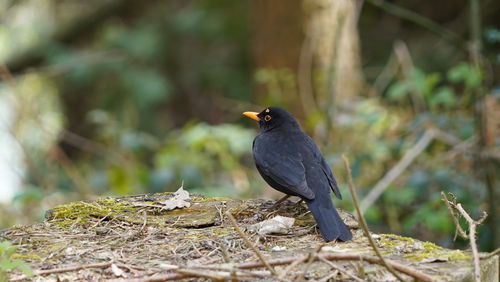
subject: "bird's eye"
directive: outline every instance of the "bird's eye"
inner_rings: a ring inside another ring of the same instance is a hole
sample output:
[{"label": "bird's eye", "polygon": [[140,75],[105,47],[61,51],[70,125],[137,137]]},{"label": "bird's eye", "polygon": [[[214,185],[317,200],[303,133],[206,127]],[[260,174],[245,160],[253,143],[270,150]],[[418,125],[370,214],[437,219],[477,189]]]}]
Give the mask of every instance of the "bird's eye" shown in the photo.
[{"label": "bird's eye", "polygon": [[266,115],[264,118],[264,119],[266,122],[271,120],[271,116],[270,115]]}]

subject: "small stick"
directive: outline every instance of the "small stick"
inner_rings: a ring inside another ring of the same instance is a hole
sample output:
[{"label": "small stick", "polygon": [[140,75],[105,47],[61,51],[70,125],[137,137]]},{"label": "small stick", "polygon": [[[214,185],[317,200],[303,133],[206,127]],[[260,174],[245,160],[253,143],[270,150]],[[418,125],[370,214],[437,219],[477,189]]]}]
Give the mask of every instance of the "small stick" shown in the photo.
[{"label": "small stick", "polygon": [[183,274],[189,275],[191,277],[200,277],[207,278],[218,281],[230,279],[235,279],[238,277],[232,277],[229,275],[225,273],[216,274],[214,273],[203,272],[195,270],[189,269],[177,269],[176,272]]},{"label": "small stick", "polygon": [[144,220],[143,224],[140,229],[139,232],[140,234],[143,231],[147,224],[147,212],[145,211],[143,211]]},{"label": "small stick", "polygon": [[469,215],[462,207],[459,202],[456,206],[457,209],[467,221],[469,225],[469,239],[473,255],[474,266],[475,280],[479,282],[481,281],[481,271],[480,266],[479,255],[477,246],[476,241],[476,227],[482,223],[486,219],[487,215],[484,211],[481,218],[477,221],[473,220]]},{"label": "small stick", "polygon": [[[475,281],[480,282],[481,280],[480,258],[476,242],[476,227],[483,223],[487,216],[487,213],[483,211],[483,214],[479,220],[473,220],[467,212],[463,208],[461,204],[455,202],[455,196],[450,193],[450,195],[452,198],[453,202],[449,201],[444,192],[441,192],[442,199],[446,204],[453,220],[461,236],[465,239],[469,239],[473,256],[474,273]],[[455,214],[454,210],[458,211],[464,218],[467,222],[469,226],[469,232],[467,235],[460,226],[457,216]]]},{"label": "small stick", "polygon": [[345,271],[338,267],[330,261],[326,259],[323,257],[319,257],[320,260],[327,264],[332,268],[337,271],[345,275],[354,280],[362,282],[363,280],[358,277],[355,276],[351,274],[346,271]]},{"label": "small stick", "polygon": [[498,255],[500,252],[500,248],[497,248],[497,249],[490,253],[484,255],[480,255],[480,259],[487,259],[494,256]]},{"label": "small stick", "polygon": [[[339,271],[337,270],[336,269],[333,273],[329,274],[322,278],[323,279],[317,280],[320,282],[327,282],[331,280],[329,279],[331,279],[338,275]],[[335,282],[335,279],[334,280]]]},{"label": "small stick", "polygon": [[459,222],[458,216],[456,214],[453,208],[454,205],[456,200],[454,196],[455,195],[450,195],[452,198],[453,203],[449,201],[447,197],[443,191],[441,191],[441,198],[445,203],[449,212],[450,216],[451,216],[456,228],[454,239],[455,241],[458,233],[462,238],[463,238],[467,240],[469,239],[468,235],[466,233],[462,228]]},{"label": "small stick", "polygon": [[271,210],[275,209],[282,203],[290,197],[291,197],[291,196],[287,194],[281,198],[274,203],[269,209],[271,209]]},{"label": "small stick", "polygon": [[285,269],[279,276],[279,278],[284,279],[289,272],[295,267],[299,264],[304,262],[307,259],[304,257],[300,257],[288,265]]},{"label": "small stick", "polygon": [[[34,276],[40,276],[52,274],[69,272],[92,268],[106,268],[111,266],[111,265],[115,262],[111,261],[109,262],[99,263],[82,265],[70,266],[72,267],[58,268],[45,270],[41,270],[34,272]],[[24,276],[17,279],[9,280],[12,281],[21,281],[27,278],[28,277]]]},{"label": "small stick", "polygon": [[226,244],[220,243],[219,244],[219,245],[223,259],[225,263],[231,263],[231,260],[227,249],[225,245]]},{"label": "small stick", "polygon": [[109,214],[107,214],[107,215],[103,217],[92,226],[88,229],[92,229],[96,227],[103,221],[111,215]]},{"label": "small stick", "polygon": [[369,242],[376,254],[380,259],[389,272],[393,274],[399,281],[405,281],[387,262],[383,257],[370,234],[368,227],[358,203],[350,168],[348,159],[344,155],[342,156],[346,170],[348,179],[348,185],[355,208],[357,213],[358,219],[363,230]]},{"label": "small stick", "polygon": [[295,282],[302,281],[304,280],[304,277],[311,265],[316,259],[318,254],[321,250],[325,243],[324,243],[320,245],[314,250],[314,251],[309,254],[308,261],[305,267],[303,272],[295,279]]},{"label": "small stick", "polygon": [[278,275],[273,267],[268,263],[264,257],[258,250],[250,241],[246,235],[244,233],[239,227],[234,217],[233,217],[231,213],[227,212],[225,213],[227,216],[229,218],[235,229],[240,236],[245,242],[249,248],[253,251],[262,263],[270,270],[272,274],[277,276]]}]

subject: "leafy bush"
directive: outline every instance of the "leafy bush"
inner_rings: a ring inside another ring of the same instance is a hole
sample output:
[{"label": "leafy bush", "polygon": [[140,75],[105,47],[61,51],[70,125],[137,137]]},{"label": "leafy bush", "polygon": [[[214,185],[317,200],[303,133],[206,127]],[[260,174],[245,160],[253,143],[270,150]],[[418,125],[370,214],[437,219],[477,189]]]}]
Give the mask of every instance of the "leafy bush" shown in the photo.
[{"label": "leafy bush", "polygon": [[0,242],[0,281],[8,281],[8,273],[9,271],[17,269],[21,271],[29,277],[33,277],[33,272],[31,268],[27,264],[21,260],[14,258],[15,252],[17,248],[7,241],[2,241],[4,242]]}]

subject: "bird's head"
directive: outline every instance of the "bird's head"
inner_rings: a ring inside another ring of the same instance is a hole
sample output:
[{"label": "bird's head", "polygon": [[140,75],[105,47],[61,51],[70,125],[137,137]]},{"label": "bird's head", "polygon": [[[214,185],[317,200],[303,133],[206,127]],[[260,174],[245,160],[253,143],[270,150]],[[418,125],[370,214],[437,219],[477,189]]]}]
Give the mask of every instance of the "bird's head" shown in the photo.
[{"label": "bird's head", "polygon": [[259,113],[257,112],[245,112],[242,114],[259,122],[259,124],[261,131],[265,131],[277,128],[300,128],[297,122],[295,119],[289,112],[282,108],[278,107],[268,107]]}]

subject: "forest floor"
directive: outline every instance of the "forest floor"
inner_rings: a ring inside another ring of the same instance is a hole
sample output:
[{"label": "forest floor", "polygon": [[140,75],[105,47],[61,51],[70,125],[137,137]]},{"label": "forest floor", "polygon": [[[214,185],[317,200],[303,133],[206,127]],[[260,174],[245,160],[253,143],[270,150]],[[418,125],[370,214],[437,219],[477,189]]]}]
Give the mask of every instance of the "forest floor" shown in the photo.
[{"label": "forest floor", "polygon": [[[235,200],[227,198],[207,198],[197,195],[190,195],[166,209],[176,197],[173,193],[162,193],[123,197],[99,199],[93,202],[74,202],[47,210],[45,222],[27,226],[17,226],[0,232],[0,236],[18,247],[15,257],[24,261],[33,269],[37,281],[160,281],[186,279],[195,280],[245,280],[278,281],[313,280],[325,281],[340,279],[344,281],[396,281],[395,277],[381,264],[353,216],[346,212],[340,211],[341,216],[353,233],[353,240],[346,242],[335,242],[325,243],[315,227],[313,219],[304,205],[286,201],[274,209],[270,209],[274,202],[263,200]],[[432,281],[466,281],[472,278],[473,269],[470,252],[446,249],[431,243],[391,234],[371,234],[382,254],[406,280],[421,274]],[[268,234],[254,224],[279,216],[294,218],[293,226],[278,228],[274,234]],[[490,277],[498,279],[498,256],[482,261],[483,280]],[[10,273],[10,281],[31,280],[16,269]]]}]

